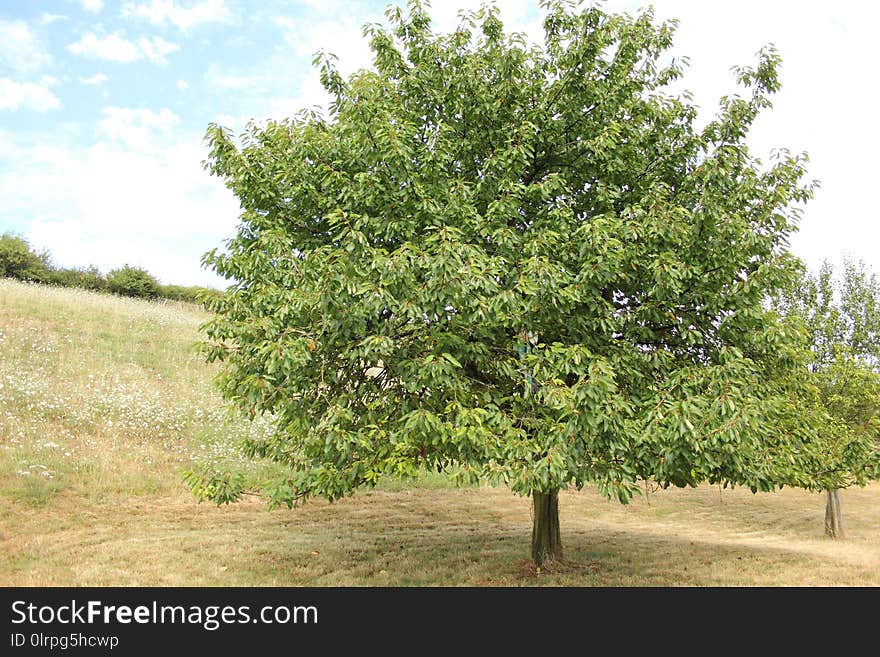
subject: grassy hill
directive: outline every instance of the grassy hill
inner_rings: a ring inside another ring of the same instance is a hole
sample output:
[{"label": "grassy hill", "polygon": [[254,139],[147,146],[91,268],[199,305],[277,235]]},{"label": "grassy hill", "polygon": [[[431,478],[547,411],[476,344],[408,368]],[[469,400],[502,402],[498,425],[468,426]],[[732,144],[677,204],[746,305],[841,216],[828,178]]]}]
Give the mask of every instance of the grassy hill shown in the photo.
[{"label": "grassy hill", "polygon": [[593,490],[564,492],[560,502],[563,540],[569,564],[537,575],[527,567],[530,502],[499,488],[456,489],[437,475],[412,483],[392,482],[335,503],[311,502],[299,509],[268,512],[260,499],[222,508],[196,503],[181,480],[182,471],[203,460],[237,461],[236,442],[248,432],[268,429],[230,416],[211,386],[213,371],[191,348],[207,315],[197,307],[174,302],[158,303],[0,280],[0,585],[157,585],[307,586],[312,585],[547,585],[661,586],[840,585],[880,586],[880,485],[842,493],[846,540],[833,542],[822,536],[823,497],[795,490],[754,495],[744,490],[699,489],[654,491],[625,507],[603,499]]}]

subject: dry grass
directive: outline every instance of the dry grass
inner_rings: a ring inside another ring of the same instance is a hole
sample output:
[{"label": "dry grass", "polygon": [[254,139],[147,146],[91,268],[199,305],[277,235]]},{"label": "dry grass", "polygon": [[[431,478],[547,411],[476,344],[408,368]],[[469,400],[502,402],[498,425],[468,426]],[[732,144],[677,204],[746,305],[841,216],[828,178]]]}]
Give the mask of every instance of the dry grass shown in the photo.
[{"label": "dry grass", "polygon": [[185,496],[128,498],[87,505],[74,496],[61,496],[38,512],[4,499],[0,585],[309,586],[424,586],[447,585],[500,586],[542,585],[599,586],[880,586],[880,511],[877,504],[880,486],[845,492],[848,539],[834,542],[823,537],[821,497],[794,490],[754,496],[747,491],[667,490],[622,508],[591,491],[565,494],[561,502],[563,535],[568,563],[537,575],[526,563],[530,522],[528,502],[501,489],[419,489],[367,492],[330,504],[316,501],[296,510],[269,512],[257,501],[221,508],[197,504]]},{"label": "dry grass", "polygon": [[152,304],[69,290],[54,290],[0,279],[0,586],[94,585],[375,586],[398,585],[569,586],[880,586],[880,484],[842,493],[846,540],[833,542],[822,536],[823,497],[791,489],[768,495],[712,488],[658,491],[625,507],[603,499],[593,490],[563,493],[560,510],[567,562],[537,574],[528,564],[529,501],[497,488],[454,489],[436,476],[407,487],[395,482],[332,504],[314,501],[299,509],[269,512],[257,500],[223,508],[194,502],[180,480],[182,470],[198,460],[235,458],[232,445],[244,432],[265,430],[227,417],[210,386],[212,371],[190,349],[204,314],[194,306]]}]

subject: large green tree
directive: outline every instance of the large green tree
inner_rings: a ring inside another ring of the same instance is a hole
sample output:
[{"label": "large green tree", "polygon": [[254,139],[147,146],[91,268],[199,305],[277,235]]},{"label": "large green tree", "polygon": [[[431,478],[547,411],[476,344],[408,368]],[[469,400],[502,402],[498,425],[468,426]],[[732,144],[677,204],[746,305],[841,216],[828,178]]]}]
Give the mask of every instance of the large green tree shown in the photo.
[{"label": "large green tree", "polygon": [[[207,356],[223,363],[218,386],[245,414],[268,413],[277,421],[273,437],[247,442],[247,453],[286,465],[286,474],[265,487],[274,503],[292,505],[313,495],[333,500],[386,475],[414,475],[422,466],[453,469],[458,476],[503,484],[534,500],[532,555],[537,564],[561,557],[558,491],[594,483],[605,495],[627,501],[644,478],[681,487],[711,480],[769,490],[780,480],[772,456],[788,444],[791,409],[781,382],[796,360],[787,335],[761,305],[766,295],[791,277],[786,239],[796,227],[797,205],[811,195],[802,157],[784,153],[767,165],[752,157],[746,144],[748,129],[778,87],[778,57],[771,48],[760,53],[756,67],[736,69],[744,94],[724,97],[716,118],[700,129],[689,97],[666,92],[683,68],[665,55],[673,40],[674,23],[657,24],[649,10],[630,17],[559,2],[544,2],[544,42],[536,46],[504,30],[494,6],[464,16],[455,32],[435,34],[423,5],[413,1],[406,10],[389,8],[390,27],[367,25],[373,66],[344,79],[328,54],[315,59],[332,100],[327,116],[313,111],[263,125],[251,124],[238,141],[223,126],[209,126],[207,167],[236,193],[242,208],[240,226],[225,248],[207,253],[205,263],[234,283],[210,305],[217,315],[205,326]],[[238,479],[210,471],[191,477],[196,492],[222,502],[240,495]]]},{"label": "large green tree", "polygon": [[861,263],[845,261],[843,270],[836,275],[832,265],[826,261],[815,274],[806,270],[776,297],[774,306],[804,332],[810,352],[808,364],[814,394],[805,398],[801,416],[811,415],[813,421],[808,421],[816,430],[816,438],[798,449],[799,467],[794,469],[796,485],[826,493],[825,534],[832,538],[841,538],[843,532],[839,490],[880,477],[880,280]]}]

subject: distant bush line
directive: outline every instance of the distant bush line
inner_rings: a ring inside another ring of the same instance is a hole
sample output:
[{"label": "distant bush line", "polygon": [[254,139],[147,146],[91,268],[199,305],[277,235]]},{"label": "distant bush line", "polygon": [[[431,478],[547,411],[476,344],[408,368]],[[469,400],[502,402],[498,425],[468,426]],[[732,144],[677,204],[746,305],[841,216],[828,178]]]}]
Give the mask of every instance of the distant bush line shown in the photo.
[{"label": "distant bush line", "polygon": [[52,266],[49,251],[36,252],[24,238],[10,233],[4,233],[0,238],[0,277],[10,277],[24,281],[107,292],[123,296],[150,299],[166,299],[202,304],[208,297],[220,294],[217,290],[199,286],[162,285],[145,269],[125,265],[104,275],[97,267],[67,268]]}]

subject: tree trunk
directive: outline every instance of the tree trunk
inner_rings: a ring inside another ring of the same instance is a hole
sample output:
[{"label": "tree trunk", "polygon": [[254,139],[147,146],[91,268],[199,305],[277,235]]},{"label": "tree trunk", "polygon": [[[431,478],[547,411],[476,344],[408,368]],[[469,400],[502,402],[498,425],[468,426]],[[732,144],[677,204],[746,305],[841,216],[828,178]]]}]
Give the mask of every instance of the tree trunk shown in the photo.
[{"label": "tree trunk", "polygon": [[844,537],[843,532],[838,489],[826,490],[825,535],[835,539]]},{"label": "tree trunk", "polygon": [[532,558],[536,566],[540,567],[550,561],[559,560],[563,558],[558,510],[558,490],[545,493],[532,490],[533,509]]}]

